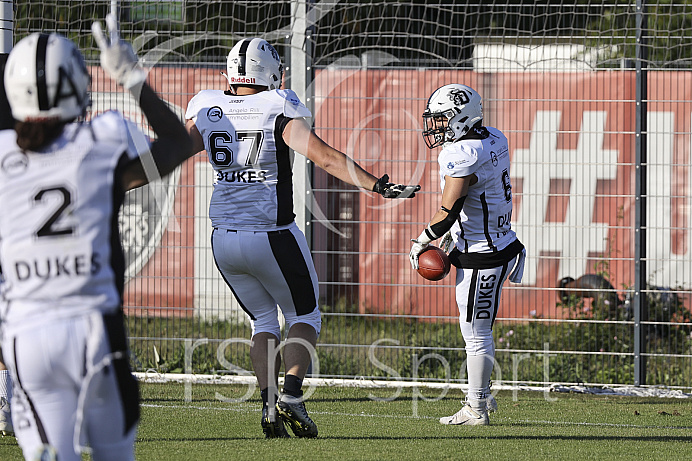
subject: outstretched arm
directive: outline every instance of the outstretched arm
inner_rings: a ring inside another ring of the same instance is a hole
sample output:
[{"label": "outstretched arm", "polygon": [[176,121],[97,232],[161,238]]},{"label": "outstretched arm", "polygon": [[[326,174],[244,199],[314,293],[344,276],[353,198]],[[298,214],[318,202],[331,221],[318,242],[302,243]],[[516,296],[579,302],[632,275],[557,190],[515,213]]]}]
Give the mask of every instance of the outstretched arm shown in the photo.
[{"label": "outstretched arm", "polygon": [[364,189],[372,191],[378,178],[366,171],[355,161],[343,153],[330,146],[315,134],[303,118],[291,120],[284,129],[283,138],[288,146],[305,156],[330,174],[347,183]]},{"label": "outstretched arm", "polygon": [[387,174],[379,179],[365,170],[356,162],[345,154],[330,146],[315,134],[303,118],[291,120],[286,126],[283,133],[283,138],[287,145],[297,152],[305,156],[330,174],[347,183],[366,190],[377,192],[386,198],[413,197],[420,186],[406,186],[389,183]]}]

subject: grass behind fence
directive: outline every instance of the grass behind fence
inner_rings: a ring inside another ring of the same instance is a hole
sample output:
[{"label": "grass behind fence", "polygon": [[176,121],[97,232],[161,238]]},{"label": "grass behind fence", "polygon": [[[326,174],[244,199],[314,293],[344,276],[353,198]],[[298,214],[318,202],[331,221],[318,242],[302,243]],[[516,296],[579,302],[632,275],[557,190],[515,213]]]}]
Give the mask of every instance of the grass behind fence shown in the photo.
[{"label": "grass behind fence", "polygon": [[[325,377],[365,377],[395,379],[399,376],[405,379],[436,380],[465,382],[465,361],[464,342],[457,323],[418,322],[399,318],[387,319],[346,314],[324,313],[322,332],[318,343],[319,375]],[[573,322],[559,322],[542,319],[534,319],[520,323],[497,320],[494,330],[497,351],[494,381],[532,384],[551,382],[569,383],[634,384],[633,349],[633,326],[631,322],[620,321],[611,323]],[[184,338],[194,342],[207,337],[209,343],[195,346],[191,361],[193,373],[228,373],[216,357],[221,342],[230,338],[250,339],[250,325],[220,321],[202,322],[193,318],[146,318],[129,316],[128,321],[135,370],[141,371],[153,369],[163,372],[185,372]],[[655,354],[647,359],[647,384],[689,388],[692,378],[690,324],[660,326],[653,325],[646,336],[647,352]],[[223,355],[232,365],[251,371],[248,346],[242,342],[226,345]]]}]

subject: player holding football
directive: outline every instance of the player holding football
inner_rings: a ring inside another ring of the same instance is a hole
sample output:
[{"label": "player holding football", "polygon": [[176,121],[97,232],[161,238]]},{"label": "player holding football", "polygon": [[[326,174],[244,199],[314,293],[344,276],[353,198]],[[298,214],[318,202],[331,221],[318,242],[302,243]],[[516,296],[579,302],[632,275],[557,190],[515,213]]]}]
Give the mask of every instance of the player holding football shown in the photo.
[{"label": "player holding football", "polygon": [[133,460],[135,433],[139,418],[138,384],[130,371],[122,307],[124,276],[124,258],[120,244],[117,215],[126,191],[148,183],[144,165],[166,175],[192,154],[190,138],[180,120],[145,82],[146,73],[139,65],[130,45],[119,40],[115,18],[108,16],[110,42],[96,23],[93,32],[101,51],[101,65],[106,73],[134,95],[158,139],[151,142],[118,112],[108,111],[88,123],[77,121],[88,110],[90,78],[82,55],[73,42],[57,34],[34,33],[18,42],[8,57],[5,73],[5,86],[16,128],[0,132],[0,262],[4,272],[6,301],[2,310],[2,350],[15,383],[12,405],[12,420],[17,439],[26,460],[80,461],[80,446],[90,445],[93,460]]},{"label": "player holding football", "polygon": [[[266,438],[289,436],[284,426],[285,421],[297,437],[315,437],[318,433],[317,427],[306,411],[302,396],[302,383],[310,362],[310,349],[314,349],[322,325],[318,302],[318,280],[306,239],[294,221],[291,162],[289,147],[302,154],[329,173],[345,182],[390,198],[413,197],[419,186],[406,186],[389,183],[387,174],[377,179],[343,153],[331,147],[317,137],[306,120],[312,114],[292,90],[281,90],[283,69],[279,55],[272,45],[260,38],[247,38],[237,43],[227,56],[227,75],[229,90],[203,90],[190,101],[186,113],[187,123],[196,151],[206,150],[216,176],[209,212],[213,228],[212,249],[218,270],[251,320],[252,328],[251,358],[263,401],[261,424]],[[279,345],[281,334],[276,305],[281,308],[288,330],[283,356],[286,381],[279,396],[277,378],[282,358],[273,352]]]},{"label": "player holding football", "polygon": [[410,256],[411,267],[417,269],[419,255],[431,242],[449,233],[455,244],[449,258],[457,268],[456,283],[456,298],[460,314],[461,331],[466,345],[467,358],[468,394],[466,404],[453,416],[440,418],[441,424],[458,425],[489,425],[488,411],[495,411],[496,405],[489,388],[495,353],[492,329],[500,302],[502,286],[507,278],[516,283],[521,281],[525,251],[511,227],[512,201],[510,174],[510,159],[507,139],[498,129],[483,126],[482,97],[470,87],[459,84],[450,84],[437,89],[430,97],[423,115],[424,125],[423,137],[429,148],[444,146],[438,157],[442,194],[441,205],[419,237],[413,240]]}]

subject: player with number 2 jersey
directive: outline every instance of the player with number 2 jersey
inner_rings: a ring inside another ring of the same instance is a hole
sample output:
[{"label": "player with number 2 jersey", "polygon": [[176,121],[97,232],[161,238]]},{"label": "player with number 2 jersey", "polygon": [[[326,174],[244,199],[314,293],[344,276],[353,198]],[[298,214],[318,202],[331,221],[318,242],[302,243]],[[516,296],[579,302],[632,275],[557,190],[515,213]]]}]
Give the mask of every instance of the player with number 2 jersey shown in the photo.
[{"label": "player with number 2 jersey", "polygon": [[145,173],[144,162],[164,176],[192,154],[191,140],[180,120],[145,82],[146,76],[129,44],[119,39],[115,17],[107,17],[110,41],[96,22],[93,33],[101,52],[101,65],[106,73],[134,95],[158,139],[151,142],[118,112],[109,111],[87,122],[79,120],[88,110],[90,78],[82,55],[73,42],[57,34],[34,33],[17,43],[7,59],[4,83],[15,123],[14,128],[0,131],[0,262],[4,279],[4,301],[0,315],[2,330],[2,350],[15,384],[12,400],[12,419],[15,435],[26,459],[80,461],[83,447],[90,446],[93,460],[134,460],[134,440],[139,417],[138,385],[130,370],[122,300],[124,285],[124,258],[120,242],[117,214],[127,191],[153,180]]}]

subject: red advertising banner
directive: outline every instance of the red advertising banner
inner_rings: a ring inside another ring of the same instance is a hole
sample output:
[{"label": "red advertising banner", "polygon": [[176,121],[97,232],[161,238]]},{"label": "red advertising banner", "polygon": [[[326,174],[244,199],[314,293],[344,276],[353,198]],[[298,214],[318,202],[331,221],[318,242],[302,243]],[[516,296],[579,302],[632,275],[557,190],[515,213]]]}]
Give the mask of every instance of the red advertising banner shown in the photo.
[{"label": "red advertising banner", "polygon": [[[452,275],[440,282],[426,282],[410,269],[407,258],[411,238],[418,235],[439,204],[439,182],[435,152],[427,152],[420,136],[422,112],[428,95],[438,87],[455,81],[475,87],[484,98],[485,123],[503,129],[510,142],[515,203],[513,225],[529,254],[522,285],[508,284],[499,316],[515,318],[563,316],[557,305],[557,283],[562,277],[604,272],[621,295],[633,285],[635,178],[634,154],[635,134],[634,72],[476,74],[470,71],[445,72],[405,70],[358,72],[332,71],[321,73],[318,79],[333,82],[327,85],[332,106],[318,113],[317,127],[359,127],[349,145],[375,151],[384,145],[386,150],[370,163],[370,170],[394,171],[393,179],[399,182],[418,180],[424,191],[411,203],[397,205],[393,214],[384,208],[378,198],[363,198],[360,214],[360,253],[360,312],[405,314],[422,317],[457,316]],[[651,285],[690,290],[692,284],[690,245],[690,115],[692,108],[689,72],[650,73],[648,153],[647,271]],[[390,133],[383,142],[373,144],[373,133]],[[321,114],[341,113],[337,123]],[[348,153],[358,157],[356,149]]]},{"label": "red advertising banner", "polygon": [[[454,295],[454,271],[441,282],[427,282],[411,269],[408,259],[410,239],[417,236],[439,206],[440,192],[436,154],[425,146],[421,136],[422,115],[428,96],[438,87],[455,81],[475,87],[484,98],[485,123],[503,130],[510,142],[514,204],[513,227],[529,252],[522,284],[507,284],[499,314],[500,318],[561,317],[556,286],[561,277],[605,271],[622,297],[634,278],[635,136],[634,72],[624,71],[483,74],[459,70],[400,70],[326,69],[318,72],[312,88],[316,132],[326,141],[351,156],[375,175],[389,174],[393,182],[422,184],[422,191],[412,200],[386,201],[374,194],[360,193],[358,221],[358,293],[360,312],[454,319],[458,315]],[[186,163],[175,177],[145,192],[149,205],[141,208],[142,195],[126,203],[121,224],[129,262],[125,304],[132,310],[146,309],[149,315],[191,315],[198,311],[223,318],[225,310],[234,309],[229,291],[217,276],[210,250],[207,205],[213,177],[203,154]],[[652,285],[691,290],[692,286],[692,235],[690,146],[692,138],[692,72],[651,72],[649,76],[648,126],[647,271]],[[168,68],[154,68],[149,81],[182,115],[189,99],[201,89],[225,87],[225,80],[216,70]],[[116,108],[135,120],[142,120],[138,108],[97,69],[92,69],[95,111]]]}]

